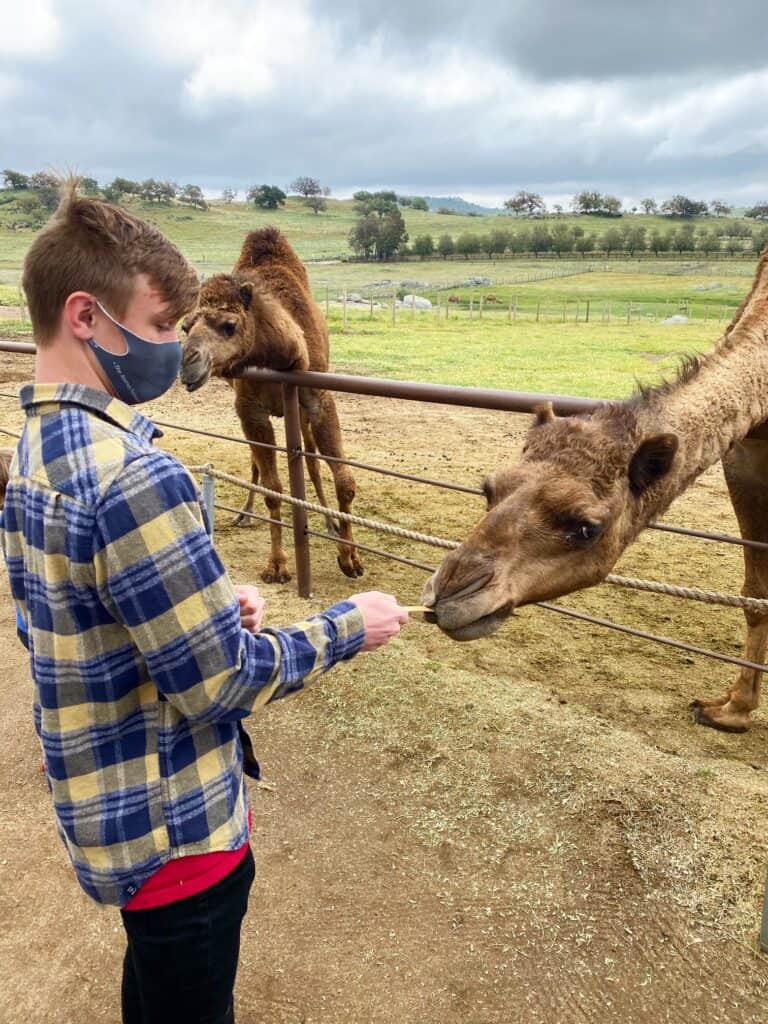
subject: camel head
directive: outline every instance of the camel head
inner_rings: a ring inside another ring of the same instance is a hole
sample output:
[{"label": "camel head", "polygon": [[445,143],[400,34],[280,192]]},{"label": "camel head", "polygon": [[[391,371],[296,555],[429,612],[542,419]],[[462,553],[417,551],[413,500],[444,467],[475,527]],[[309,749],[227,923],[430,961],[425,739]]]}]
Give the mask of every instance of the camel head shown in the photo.
[{"label": "camel head", "polygon": [[282,305],[256,282],[245,278],[221,274],[209,278],[201,287],[197,308],[182,322],[183,352],[180,377],[189,392],[201,388],[211,376],[227,376],[246,366],[266,366],[276,369],[288,369],[305,365],[306,345],[302,331]]},{"label": "camel head", "polygon": [[649,493],[671,469],[679,442],[674,433],[643,436],[629,403],[605,406],[590,416],[556,419],[549,403],[538,407],[518,464],[494,470],[484,481],[488,510],[467,539],[446,557],[426,585],[422,601],[433,609],[434,621],[453,639],[464,641],[490,635],[519,606],[556,597],[595,584],[608,574],[623,550],[645,524],[642,511]]}]

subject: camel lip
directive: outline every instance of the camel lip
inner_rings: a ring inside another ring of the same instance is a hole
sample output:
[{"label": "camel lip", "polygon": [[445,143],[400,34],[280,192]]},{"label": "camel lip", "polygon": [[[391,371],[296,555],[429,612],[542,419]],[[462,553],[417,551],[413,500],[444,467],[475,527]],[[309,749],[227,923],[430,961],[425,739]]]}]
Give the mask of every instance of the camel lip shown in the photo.
[{"label": "camel lip", "polygon": [[456,627],[446,627],[440,623],[439,616],[435,614],[435,620],[440,628],[449,638],[461,642],[469,641],[489,636],[496,632],[505,621],[516,612],[514,602],[509,602],[492,612]]}]

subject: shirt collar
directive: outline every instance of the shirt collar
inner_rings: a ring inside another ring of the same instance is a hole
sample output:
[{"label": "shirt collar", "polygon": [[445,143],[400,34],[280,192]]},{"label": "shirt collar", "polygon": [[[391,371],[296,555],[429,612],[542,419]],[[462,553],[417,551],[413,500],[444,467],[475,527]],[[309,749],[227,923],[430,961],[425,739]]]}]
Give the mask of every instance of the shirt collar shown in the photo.
[{"label": "shirt collar", "polygon": [[111,421],[125,430],[133,433],[148,441],[163,436],[163,432],[148,418],[119,400],[97,389],[78,384],[66,384],[46,383],[42,384],[27,385],[21,388],[19,395],[21,407],[29,414],[29,410],[42,404],[75,405],[88,409]]}]

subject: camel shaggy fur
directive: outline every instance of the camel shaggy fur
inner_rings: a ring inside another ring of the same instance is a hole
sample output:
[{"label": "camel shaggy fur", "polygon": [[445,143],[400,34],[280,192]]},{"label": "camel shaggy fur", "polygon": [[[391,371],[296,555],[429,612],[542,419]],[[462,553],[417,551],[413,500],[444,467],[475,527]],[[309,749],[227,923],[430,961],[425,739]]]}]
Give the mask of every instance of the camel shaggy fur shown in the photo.
[{"label": "camel shaggy fur", "polygon": [[13,450],[9,449],[0,449],[0,510],[4,507],[6,489],[9,481],[9,476],[10,466],[13,456]]},{"label": "camel shaggy fur", "polygon": [[[312,297],[305,268],[284,236],[274,227],[249,233],[231,275],[214,275],[202,285],[196,309],[183,321],[184,349],[180,378],[190,392],[200,388],[212,375],[225,377],[252,365],[281,370],[303,369],[327,372],[329,353],[328,334],[324,319]],[[300,389],[302,432],[306,451],[342,460],[344,456],[341,429],[332,393],[315,389]],[[269,416],[283,416],[281,387],[245,379],[234,379],[235,406],[246,439],[274,446],[276,440]],[[251,445],[252,482],[282,493],[274,449]],[[329,530],[339,537],[338,565],[350,577],[364,575],[349,523],[329,521]],[[271,529],[271,553],[261,578],[268,583],[289,581],[286,554],[282,546],[282,526],[272,524]],[[349,513],[355,496],[355,482],[349,467],[330,461],[340,511]],[[306,465],[321,504],[326,505],[318,460],[310,456]],[[271,519],[280,520],[280,499],[264,497]],[[254,495],[252,491],[237,521],[242,526],[253,506]]]},{"label": "camel shaggy fur", "polygon": [[[489,509],[464,543],[446,557],[422,595],[440,627],[456,640],[470,640],[493,633],[517,606],[556,597],[596,584],[608,574],[627,545],[708,467],[720,460],[743,538],[768,544],[768,249],[759,262],[753,287],[719,342],[709,354],[685,362],[676,380],[640,392],[625,402],[606,404],[589,416],[556,418],[550,405],[538,408],[519,463],[494,470],[483,483]],[[728,731],[746,731],[760,698],[760,671],[742,667],[734,684],[719,698],[693,700],[691,707],[697,723]],[[768,599],[768,549],[744,547],[744,596]],[[763,665],[768,637],[768,615],[745,611],[747,627],[745,659]]]}]

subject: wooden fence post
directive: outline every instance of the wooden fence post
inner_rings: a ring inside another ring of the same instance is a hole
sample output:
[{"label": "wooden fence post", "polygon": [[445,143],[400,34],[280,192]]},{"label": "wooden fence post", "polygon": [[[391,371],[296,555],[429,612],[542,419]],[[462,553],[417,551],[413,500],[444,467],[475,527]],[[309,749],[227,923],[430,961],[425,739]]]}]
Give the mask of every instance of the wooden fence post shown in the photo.
[{"label": "wooden fence post", "polygon": [[[286,442],[291,497],[304,501],[306,497],[305,483],[303,466],[304,460],[302,445],[299,393],[297,386],[290,384],[282,384]],[[297,591],[300,597],[310,597],[312,593],[312,582],[309,540],[307,532],[307,511],[303,507],[291,504],[297,584]]]}]

